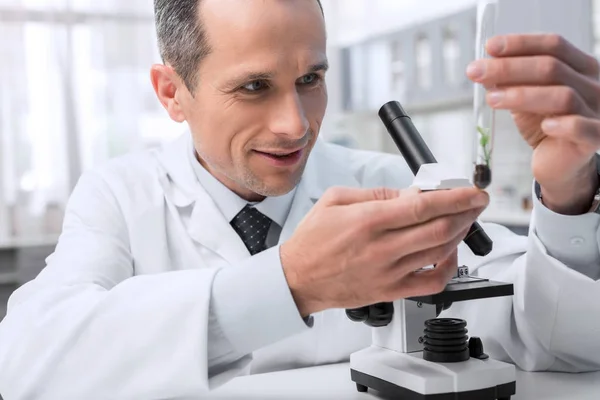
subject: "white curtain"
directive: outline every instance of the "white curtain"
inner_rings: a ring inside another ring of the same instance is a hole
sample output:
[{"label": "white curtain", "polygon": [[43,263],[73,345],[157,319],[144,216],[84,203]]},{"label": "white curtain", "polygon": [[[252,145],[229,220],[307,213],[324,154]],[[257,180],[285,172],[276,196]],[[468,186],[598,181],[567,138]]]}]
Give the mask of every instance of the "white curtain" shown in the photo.
[{"label": "white curtain", "polygon": [[60,231],[65,203],[81,172],[129,151],[157,145],[178,135],[185,128],[170,121],[154,95],[149,77],[150,65],[160,61],[156,46],[152,0],[0,0],[0,243],[19,241],[54,240]]}]

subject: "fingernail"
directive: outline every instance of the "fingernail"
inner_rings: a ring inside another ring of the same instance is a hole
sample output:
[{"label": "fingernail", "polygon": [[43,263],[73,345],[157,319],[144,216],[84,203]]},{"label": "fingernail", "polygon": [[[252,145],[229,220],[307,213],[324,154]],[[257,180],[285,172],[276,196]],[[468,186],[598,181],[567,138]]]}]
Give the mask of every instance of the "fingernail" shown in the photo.
[{"label": "fingernail", "polygon": [[485,67],[482,62],[478,61],[473,61],[467,68],[467,73],[468,77],[474,80],[477,80],[482,79],[485,73]]},{"label": "fingernail", "polygon": [[487,205],[488,203],[488,196],[484,193],[480,193],[475,197],[473,198],[472,203],[473,207],[482,207]]},{"label": "fingernail", "polygon": [[503,100],[505,96],[505,92],[501,90],[495,90],[493,91],[489,91],[487,94],[488,102],[491,106],[495,106],[501,103]]},{"label": "fingernail", "polygon": [[542,130],[547,131],[553,130],[557,128],[559,126],[559,122],[557,120],[553,119],[545,119],[542,123]]},{"label": "fingernail", "polygon": [[407,194],[419,194],[421,191],[419,187],[414,185],[413,185],[409,187],[407,191]]},{"label": "fingernail", "polygon": [[486,45],[486,47],[487,53],[493,56],[496,55],[501,55],[504,51],[506,43],[504,38],[502,37],[496,37],[489,39]]}]

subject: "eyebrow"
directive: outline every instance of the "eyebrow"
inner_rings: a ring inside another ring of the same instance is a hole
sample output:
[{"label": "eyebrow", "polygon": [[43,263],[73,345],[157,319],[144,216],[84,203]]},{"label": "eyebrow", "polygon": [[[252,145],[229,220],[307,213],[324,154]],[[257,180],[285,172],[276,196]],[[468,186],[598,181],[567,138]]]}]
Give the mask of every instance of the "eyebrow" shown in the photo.
[{"label": "eyebrow", "polygon": [[[275,75],[275,73],[271,71],[267,71],[265,72],[257,72],[243,73],[231,79],[226,82],[225,86],[229,88],[233,88],[238,86],[246,82],[250,82],[262,80],[267,80],[272,79]],[[308,73],[321,72],[325,72],[329,69],[329,65],[327,60],[325,60],[312,65],[308,69]]]},{"label": "eyebrow", "polygon": [[321,72],[319,71],[325,72],[329,69],[329,65],[327,60],[323,60],[325,61],[320,62],[309,67],[309,72]]}]

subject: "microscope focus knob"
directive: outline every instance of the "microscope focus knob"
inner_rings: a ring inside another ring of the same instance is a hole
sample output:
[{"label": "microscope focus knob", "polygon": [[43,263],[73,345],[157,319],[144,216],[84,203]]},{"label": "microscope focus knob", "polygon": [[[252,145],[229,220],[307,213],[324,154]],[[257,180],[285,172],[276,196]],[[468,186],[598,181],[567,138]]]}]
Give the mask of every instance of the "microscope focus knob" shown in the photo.
[{"label": "microscope focus knob", "polygon": [[482,360],[488,359],[489,357],[488,355],[484,353],[484,349],[482,340],[478,337],[471,337],[469,340],[469,349],[470,357]]},{"label": "microscope focus knob", "polygon": [[470,359],[466,321],[460,319],[448,318],[434,318],[426,321],[423,339],[423,360],[439,363],[456,363],[466,361]]},{"label": "microscope focus knob", "polygon": [[369,306],[364,306],[364,307],[353,309],[346,309],[346,314],[349,319],[354,322],[364,322],[368,319],[369,313]]},{"label": "microscope focus knob", "polygon": [[346,309],[346,314],[349,319],[354,322],[362,322],[371,327],[383,327],[388,325],[392,321],[394,310],[393,303],[378,303],[372,305],[354,309]]},{"label": "microscope focus knob", "polygon": [[369,326],[377,328],[387,326],[391,322],[393,317],[394,309],[393,303],[379,303],[369,306],[369,313],[368,317],[364,323]]}]

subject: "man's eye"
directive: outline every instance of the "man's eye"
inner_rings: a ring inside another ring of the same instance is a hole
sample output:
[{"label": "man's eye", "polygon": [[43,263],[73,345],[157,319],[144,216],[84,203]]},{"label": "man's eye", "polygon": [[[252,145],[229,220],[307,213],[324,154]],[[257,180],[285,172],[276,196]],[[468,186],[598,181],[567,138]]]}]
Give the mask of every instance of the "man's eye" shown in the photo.
[{"label": "man's eye", "polygon": [[263,90],[267,88],[267,84],[263,81],[254,81],[242,87],[245,91],[250,92],[257,92]]},{"label": "man's eye", "polygon": [[319,75],[312,73],[314,74],[309,74],[302,77],[301,79],[301,83],[305,85],[310,85],[316,83],[320,79]]}]

